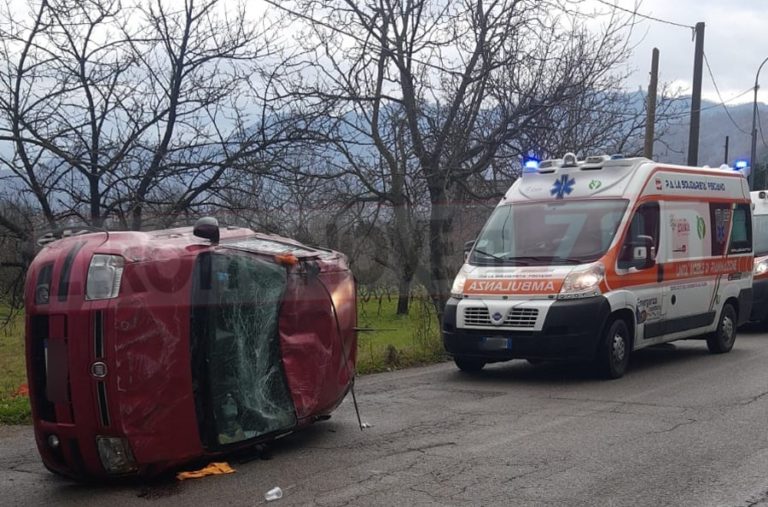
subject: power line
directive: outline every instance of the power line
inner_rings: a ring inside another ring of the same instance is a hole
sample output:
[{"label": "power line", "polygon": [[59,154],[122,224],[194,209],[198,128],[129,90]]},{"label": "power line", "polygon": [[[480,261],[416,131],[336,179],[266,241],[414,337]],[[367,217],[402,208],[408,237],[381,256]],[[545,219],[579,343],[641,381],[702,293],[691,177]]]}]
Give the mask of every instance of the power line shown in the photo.
[{"label": "power line", "polygon": [[746,135],[750,135],[750,133],[741,128],[735,121],[725,104],[721,95],[713,74],[713,72],[707,58],[706,53],[704,53],[704,59],[709,75],[714,86],[715,90],[723,108],[733,125],[741,132]]},{"label": "power line", "polygon": [[633,15],[638,17],[657,22],[679,27],[695,30],[695,26],[687,25],[663,19],[640,13],[636,10],[628,9],[612,3],[605,0],[596,0],[600,3],[613,8]]}]

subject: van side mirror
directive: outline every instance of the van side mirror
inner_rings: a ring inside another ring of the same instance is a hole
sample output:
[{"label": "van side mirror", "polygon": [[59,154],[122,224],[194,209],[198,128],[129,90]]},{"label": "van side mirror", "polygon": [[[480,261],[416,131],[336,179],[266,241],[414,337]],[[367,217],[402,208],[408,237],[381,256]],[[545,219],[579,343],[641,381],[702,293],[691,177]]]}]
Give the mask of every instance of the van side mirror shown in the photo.
[{"label": "van side mirror", "polygon": [[471,240],[464,243],[463,253],[464,255],[464,261],[466,261],[476,241],[477,240]]},{"label": "van side mirror", "polygon": [[193,234],[198,237],[210,240],[212,244],[216,244],[219,242],[220,234],[218,221],[212,217],[204,217],[197,220],[193,228]]},{"label": "van side mirror", "polygon": [[655,265],[654,241],[652,237],[645,235],[640,235],[634,243],[633,241],[633,250],[632,257],[634,265],[639,269],[646,269]]}]

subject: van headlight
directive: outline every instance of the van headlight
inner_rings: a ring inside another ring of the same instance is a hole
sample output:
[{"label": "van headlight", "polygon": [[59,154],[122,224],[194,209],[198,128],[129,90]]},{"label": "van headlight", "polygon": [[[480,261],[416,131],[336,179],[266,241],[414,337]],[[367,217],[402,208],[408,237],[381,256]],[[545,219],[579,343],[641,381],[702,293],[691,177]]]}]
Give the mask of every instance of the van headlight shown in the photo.
[{"label": "van headlight", "polygon": [[105,437],[99,436],[96,440],[99,456],[105,471],[111,474],[122,474],[132,472],[137,469],[136,462],[129,445],[125,439],[116,437]]},{"label": "van headlight", "polygon": [[457,298],[461,298],[463,295],[464,286],[467,279],[467,275],[463,271],[459,271],[459,272],[454,280],[451,290],[451,296]]},{"label": "van headlight", "polygon": [[753,273],[755,276],[763,274],[768,272],[768,259],[763,259],[761,260],[755,259],[754,264]]},{"label": "van headlight", "polygon": [[596,263],[584,269],[575,270],[568,274],[564,282],[557,299],[562,299],[579,298],[595,296],[601,293],[599,287],[604,278],[605,272],[604,266],[600,263]]},{"label": "van headlight", "polygon": [[124,261],[123,257],[114,255],[96,254],[92,258],[88,269],[85,300],[98,300],[116,298],[119,292],[124,268]]}]

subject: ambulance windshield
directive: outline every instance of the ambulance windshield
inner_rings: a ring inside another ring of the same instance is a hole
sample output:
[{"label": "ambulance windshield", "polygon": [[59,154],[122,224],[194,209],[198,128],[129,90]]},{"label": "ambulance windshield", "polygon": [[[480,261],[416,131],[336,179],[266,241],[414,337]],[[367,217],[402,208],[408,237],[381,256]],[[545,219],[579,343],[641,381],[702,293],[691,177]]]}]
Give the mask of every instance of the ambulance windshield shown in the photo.
[{"label": "ambulance windshield", "polygon": [[509,204],[497,207],[478,238],[468,262],[477,265],[560,265],[593,262],[603,255],[611,243],[628,204],[628,200],[570,200],[566,201]]},{"label": "ambulance windshield", "polygon": [[754,215],[753,224],[753,228],[754,252],[755,256],[763,256],[768,255],[768,214],[766,215]]}]

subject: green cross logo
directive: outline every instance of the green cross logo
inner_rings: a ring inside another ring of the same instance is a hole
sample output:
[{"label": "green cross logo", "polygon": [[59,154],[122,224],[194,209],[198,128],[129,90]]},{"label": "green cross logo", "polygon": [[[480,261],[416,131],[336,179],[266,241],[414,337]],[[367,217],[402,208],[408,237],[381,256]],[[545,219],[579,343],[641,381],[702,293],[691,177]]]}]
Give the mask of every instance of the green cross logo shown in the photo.
[{"label": "green cross logo", "polygon": [[588,186],[590,190],[595,190],[601,187],[602,184],[600,180],[591,180],[591,181]]},{"label": "green cross logo", "polygon": [[702,217],[698,216],[697,217],[697,234],[699,239],[703,239],[706,233],[706,225],[705,221]]}]

